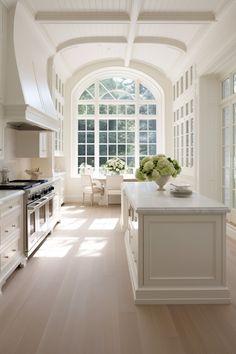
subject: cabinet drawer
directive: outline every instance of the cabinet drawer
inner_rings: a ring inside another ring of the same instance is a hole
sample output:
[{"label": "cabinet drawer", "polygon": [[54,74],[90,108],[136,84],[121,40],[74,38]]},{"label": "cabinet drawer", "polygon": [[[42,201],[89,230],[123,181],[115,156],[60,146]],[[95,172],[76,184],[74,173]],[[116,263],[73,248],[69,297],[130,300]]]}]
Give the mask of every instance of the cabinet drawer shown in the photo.
[{"label": "cabinet drawer", "polygon": [[16,212],[14,213],[8,217],[4,217],[1,223],[0,232],[0,246],[4,246],[4,244],[9,242],[13,235],[17,232],[19,233],[20,231],[20,217],[19,213]]},{"label": "cabinet drawer", "polygon": [[4,249],[0,254],[0,270],[1,272],[9,266],[15,259],[19,254],[19,237],[16,237],[9,245],[9,246]]},{"label": "cabinet drawer", "polygon": [[18,211],[16,210],[20,211],[21,203],[21,198],[14,198],[4,203],[0,208],[1,217],[7,216],[8,215],[13,212]]}]

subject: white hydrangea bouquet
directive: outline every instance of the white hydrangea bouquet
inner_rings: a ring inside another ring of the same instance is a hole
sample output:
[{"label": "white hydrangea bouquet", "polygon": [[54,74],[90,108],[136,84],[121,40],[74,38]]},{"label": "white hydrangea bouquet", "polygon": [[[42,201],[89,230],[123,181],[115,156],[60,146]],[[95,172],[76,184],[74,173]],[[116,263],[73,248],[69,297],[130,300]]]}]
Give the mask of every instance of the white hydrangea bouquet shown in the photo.
[{"label": "white hydrangea bouquet", "polygon": [[114,157],[114,158],[107,160],[104,166],[105,170],[109,172],[118,173],[125,170],[125,162],[119,158],[118,157]]},{"label": "white hydrangea bouquet", "polygon": [[149,181],[157,181],[163,176],[170,176],[175,177],[181,172],[181,168],[177,160],[173,159],[162,154],[158,154],[160,155],[148,156],[145,157],[141,160],[139,169],[136,170],[136,176],[137,180],[142,181],[148,180]]}]

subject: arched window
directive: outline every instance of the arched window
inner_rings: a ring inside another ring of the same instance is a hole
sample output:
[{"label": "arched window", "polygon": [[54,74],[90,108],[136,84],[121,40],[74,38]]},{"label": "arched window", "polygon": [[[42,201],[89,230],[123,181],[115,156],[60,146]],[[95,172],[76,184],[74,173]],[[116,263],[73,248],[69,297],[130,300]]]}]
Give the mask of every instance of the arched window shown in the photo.
[{"label": "arched window", "polygon": [[77,149],[76,174],[79,173],[79,168],[81,164],[90,165],[98,172],[100,167],[109,159],[117,156],[125,161],[129,173],[139,166],[140,159],[147,155],[152,155],[162,152],[161,133],[161,95],[158,89],[136,78],[119,75],[113,75],[112,77],[98,78],[77,91],[76,104],[76,143]]}]

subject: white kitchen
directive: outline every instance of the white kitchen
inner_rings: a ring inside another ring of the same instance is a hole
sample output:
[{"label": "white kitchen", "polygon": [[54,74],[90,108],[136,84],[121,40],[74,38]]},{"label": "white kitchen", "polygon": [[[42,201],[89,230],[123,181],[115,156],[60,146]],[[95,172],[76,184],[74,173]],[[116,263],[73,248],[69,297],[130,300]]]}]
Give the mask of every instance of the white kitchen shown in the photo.
[{"label": "white kitchen", "polygon": [[[236,293],[236,185],[235,181],[236,163],[236,45],[235,0],[168,1],[156,0],[87,0],[0,0],[0,354],[33,354],[92,354],[159,353],[164,354],[235,353]],[[171,169],[163,189],[156,171],[151,171],[158,158],[165,159]],[[109,180],[117,180],[118,186],[109,187]]]}]

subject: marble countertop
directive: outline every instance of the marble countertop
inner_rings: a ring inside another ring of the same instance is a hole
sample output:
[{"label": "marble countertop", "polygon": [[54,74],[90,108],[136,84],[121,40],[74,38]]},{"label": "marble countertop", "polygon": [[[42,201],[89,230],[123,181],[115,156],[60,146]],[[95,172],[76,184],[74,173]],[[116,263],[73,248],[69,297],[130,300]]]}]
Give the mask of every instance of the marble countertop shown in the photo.
[{"label": "marble countertop", "polygon": [[185,197],[176,197],[171,194],[167,187],[167,191],[158,191],[155,182],[131,182],[127,183],[123,183],[123,188],[132,206],[138,213],[153,214],[210,214],[208,213],[217,214],[224,214],[229,211],[228,207],[217,201],[206,197],[197,193],[193,193],[189,196]]},{"label": "marble countertop", "polygon": [[16,197],[24,194],[24,191],[22,190],[0,190],[0,203],[4,203],[5,202],[13,197]]}]

